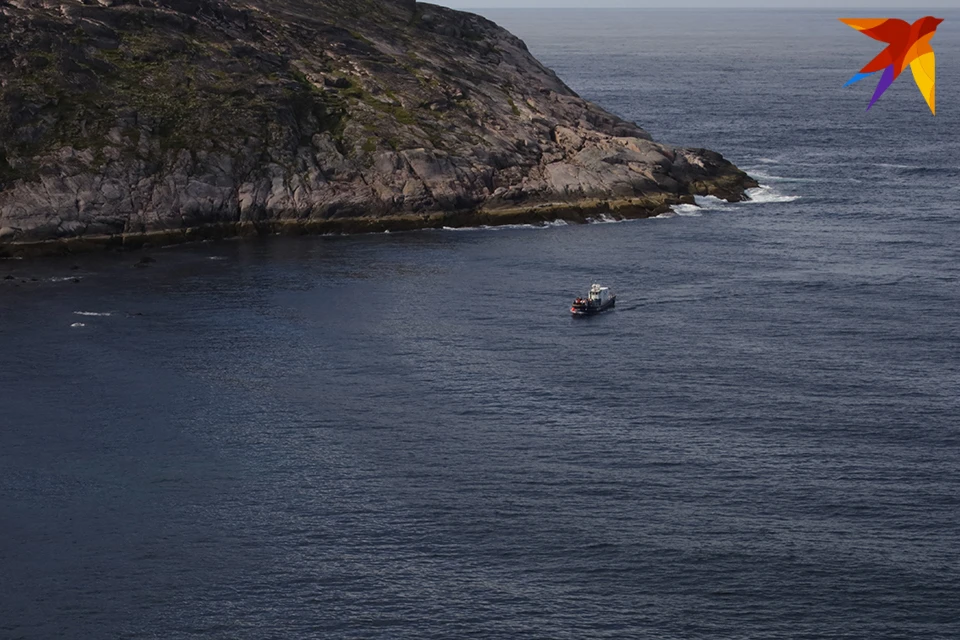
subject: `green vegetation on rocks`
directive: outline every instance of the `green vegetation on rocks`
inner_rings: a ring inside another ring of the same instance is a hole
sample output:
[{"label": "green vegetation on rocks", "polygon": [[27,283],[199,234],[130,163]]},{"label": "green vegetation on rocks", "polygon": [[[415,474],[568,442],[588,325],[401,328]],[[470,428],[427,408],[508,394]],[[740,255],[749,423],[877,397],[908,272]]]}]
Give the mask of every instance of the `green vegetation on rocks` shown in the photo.
[{"label": "green vegetation on rocks", "polygon": [[[37,243],[87,238],[70,246],[117,246],[108,238],[162,237],[196,237],[201,229],[326,228],[337,220],[402,220],[405,226],[438,215],[442,220],[531,215],[560,217],[603,202],[661,199],[678,201],[700,192],[738,200],[753,181],[717,154],[703,150],[675,149],[653,142],[643,130],[583,100],[534,59],[520,40],[481,17],[407,0],[173,0],[91,2],[76,0],[0,0],[0,242],[7,254]],[[342,228],[362,228],[365,223],[351,222]]]}]

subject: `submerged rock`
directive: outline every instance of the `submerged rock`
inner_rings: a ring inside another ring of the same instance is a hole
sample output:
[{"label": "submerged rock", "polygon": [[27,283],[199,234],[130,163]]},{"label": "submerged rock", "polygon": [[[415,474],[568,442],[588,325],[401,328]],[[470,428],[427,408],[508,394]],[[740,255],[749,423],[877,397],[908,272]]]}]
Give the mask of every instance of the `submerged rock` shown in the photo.
[{"label": "submerged rock", "polygon": [[530,55],[522,41],[482,17],[407,0],[113,0],[0,0],[0,255],[58,246],[76,250],[173,242],[283,230],[344,231],[466,224],[483,218],[487,224],[530,216],[581,217],[597,211],[646,216],[698,193],[738,201],[755,182],[715,152],[658,145],[639,127],[584,101]]}]

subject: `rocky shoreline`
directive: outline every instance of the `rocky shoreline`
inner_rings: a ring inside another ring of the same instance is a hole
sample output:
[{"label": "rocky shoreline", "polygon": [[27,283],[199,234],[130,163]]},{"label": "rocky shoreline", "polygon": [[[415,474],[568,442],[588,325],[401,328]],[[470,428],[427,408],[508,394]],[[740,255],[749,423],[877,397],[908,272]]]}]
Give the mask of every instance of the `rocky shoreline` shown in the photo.
[{"label": "rocky shoreline", "polygon": [[[667,213],[676,205],[695,203],[694,196],[677,196],[661,194],[651,197],[614,200],[598,200],[569,203],[544,204],[527,207],[441,213],[368,216],[322,219],[297,219],[212,223],[194,227],[126,234],[70,237],[30,242],[0,243],[0,258],[29,258],[72,255],[104,251],[131,251],[192,243],[263,236],[342,235],[427,230],[432,229],[490,227],[512,225],[546,225],[560,221],[572,224],[588,224],[599,219],[611,219],[617,221],[644,219]],[[730,195],[727,200],[732,202],[740,199]],[[714,189],[703,195],[716,195]]]},{"label": "rocky shoreline", "polygon": [[674,204],[693,203],[693,198],[658,197],[658,198],[586,202],[575,204],[540,205],[533,207],[487,211],[395,215],[374,217],[366,216],[326,219],[281,220],[253,222],[224,222],[180,229],[128,234],[71,237],[31,242],[0,243],[0,258],[60,256],[102,251],[126,251],[207,241],[273,235],[337,235],[529,224],[534,225],[562,221],[572,224],[586,224],[602,216],[618,220],[642,219],[669,212]]},{"label": "rocky shoreline", "polygon": [[50,255],[265,234],[345,233],[584,220],[595,216],[650,217],[701,194],[739,201],[756,182],[716,152],[659,145],[642,129],[582,99],[531,55],[521,40],[479,16],[407,0],[109,0],[0,0],[0,256]]}]

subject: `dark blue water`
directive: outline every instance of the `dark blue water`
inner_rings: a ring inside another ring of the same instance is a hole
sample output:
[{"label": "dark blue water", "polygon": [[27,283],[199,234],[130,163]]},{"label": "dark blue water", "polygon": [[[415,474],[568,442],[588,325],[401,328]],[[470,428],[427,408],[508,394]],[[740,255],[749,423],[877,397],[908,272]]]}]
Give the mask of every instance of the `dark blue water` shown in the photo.
[{"label": "dark blue water", "polygon": [[[5,638],[955,638],[960,637],[960,104],[960,13],[950,12],[937,37],[939,115],[932,118],[907,73],[867,115],[872,86],[840,88],[878,50],[877,44],[821,13],[489,12],[517,32],[580,93],[644,125],[663,141],[716,148],[761,178],[758,203],[684,208],[674,217],[621,224],[253,241],[157,250],[149,268],[132,268],[139,255],[1,262],[0,313],[0,637]],[[617,311],[586,321],[572,321],[565,308],[595,280],[619,293]]]}]

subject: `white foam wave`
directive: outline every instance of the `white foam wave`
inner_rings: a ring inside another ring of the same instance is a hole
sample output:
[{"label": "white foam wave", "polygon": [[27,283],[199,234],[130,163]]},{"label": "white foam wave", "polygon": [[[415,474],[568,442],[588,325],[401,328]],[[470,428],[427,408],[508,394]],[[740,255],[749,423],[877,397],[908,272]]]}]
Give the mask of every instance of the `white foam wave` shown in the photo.
[{"label": "white foam wave", "polygon": [[86,326],[84,323],[77,322],[72,324],[71,323],[71,328],[82,328]]},{"label": "white foam wave", "polygon": [[770,158],[762,157],[757,159],[757,163],[758,162],[762,164],[780,164],[780,161],[776,159]]},{"label": "white foam wave", "polygon": [[108,317],[112,316],[112,312],[95,312],[75,311],[74,315],[90,317]]},{"label": "white foam wave", "polygon": [[748,173],[759,180],[765,181],[782,182],[793,182],[800,183],[809,182],[809,183],[824,182],[820,179],[810,178],[802,178],[782,176],[768,173],[762,170],[752,169],[747,171]]},{"label": "white foam wave", "polygon": [[715,210],[723,208],[729,208],[730,203],[715,196],[710,195],[706,196],[695,196],[695,201],[697,206],[704,210]]},{"label": "white foam wave", "polygon": [[693,204],[682,204],[678,205],[674,205],[672,209],[673,213],[678,216],[693,217],[698,217],[702,216],[701,207]]},{"label": "white foam wave", "polygon": [[528,229],[543,228],[538,226],[526,224],[513,224],[511,225],[487,225],[458,227],[442,227],[442,230],[447,231],[463,232],[491,230],[520,229]]},{"label": "white foam wave", "polygon": [[54,283],[65,282],[77,280],[81,278],[78,276],[62,276],[60,277],[51,277],[48,281]]},{"label": "white foam wave", "polygon": [[906,170],[915,170],[923,168],[916,165],[909,165],[886,163],[877,163],[876,166],[886,168]]},{"label": "white foam wave", "polygon": [[601,214],[597,217],[591,217],[586,220],[588,224],[615,224],[627,222],[631,220],[627,218],[616,218],[608,214]]},{"label": "white foam wave", "polygon": [[783,194],[770,185],[761,185],[760,187],[747,190],[746,194],[750,199],[745,202],[758,204],[777,203],[786,203],[795,201],[801,198],[801,196]]},{"label": "white foam wave", "polygon": [[542,229],[550,227],[559,227],[568,226],[568,222],[559,219],[538,224],[517,224],[495,225],[486,225],[462,227],[443,227],[439,230],[448,231],[481,231],[488,230],[493,231],[497,230],[518,229]]}]

